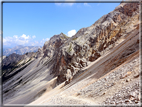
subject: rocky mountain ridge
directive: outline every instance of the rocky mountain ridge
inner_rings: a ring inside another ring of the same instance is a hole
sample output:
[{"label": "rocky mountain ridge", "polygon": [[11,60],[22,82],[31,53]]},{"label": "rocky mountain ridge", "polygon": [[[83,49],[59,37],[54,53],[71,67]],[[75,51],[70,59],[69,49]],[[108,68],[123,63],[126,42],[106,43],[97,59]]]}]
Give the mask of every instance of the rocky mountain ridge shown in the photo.
[{"label": "rocky mountain ridge", "polygon": [[[79,70],[80,69],[86,66],[87,66],[87,62],[91,61],[91,62],[96,60],[97,59],[101,56],[105,54],[105,52],[106,52],[114,47],[119,42],[124,39],[126,34],[127,35],[131,33],[134,29],[138,29],[139,27],[139,14],[138,16],[139,11],[138,7],[138,3],[133,3],[127,4],[123,3],[125,4],[120,4],[114,11],[107,14],[102,17],[91,26],[87,28],[83,28],[78,31],[75,36],[67,40],[67,42],[61,46],[59,51],[57,55],[54,67],[55,70],[54,71],[59,78],[59,81],[63,82],[64,81],[68,79],[70,80]],[[67,77],[66,74],[68,74],[69,71],[71,78]],[[127,27],[130,27],[130,29],[127,29]]]},{"label": "rocky mountain ridge", "polygon": [[[9,63],[13,64],[12,68],[8,67],[8,62],[15,60],[9,57],[3,60],[3,67],[4,72],[3,77],[4,82],[3,85],[3,95],[5,104],[52,104],[107,104],[111,105],[132,104],[140,104],[140,93],[139,84],[140,82],[139,77],[140,73],[139,66],[139,40],[139,27],[141,23],[139,18],[141,14],[139,10],[140,3],[122,3],[116,7],[113,11],[103,16],[92,25],[89,27],[80,29],[74,36],[70,38],[62,33],[58,35],[54,35],[49,41],[45,42],[44,46],[38,49],[37,53],[26,54],[21,57],[17,56],[18,61]],[[125,89],[129,89],[127,94],[123,94]],[[134,94],[136,89],[136,95],[128,95],[134,92]],[[133,90],[129,90],[131,85]],[[8,72],[7,68],[11,68]],[[4,68],[7,64],[6,70]],[[125,99],[128,101],[121,101]]]},{"label": "rocky mountain ridge", "polygon": [[39,49],[37,48],[41,48],[41,46],[25,46],[20,45],[16,46],[12,48],[5,49],[3,52],[3,56],[8,56],[13,53],[15,53],[21,55],[22,55],[28,52],[35,52]]}]

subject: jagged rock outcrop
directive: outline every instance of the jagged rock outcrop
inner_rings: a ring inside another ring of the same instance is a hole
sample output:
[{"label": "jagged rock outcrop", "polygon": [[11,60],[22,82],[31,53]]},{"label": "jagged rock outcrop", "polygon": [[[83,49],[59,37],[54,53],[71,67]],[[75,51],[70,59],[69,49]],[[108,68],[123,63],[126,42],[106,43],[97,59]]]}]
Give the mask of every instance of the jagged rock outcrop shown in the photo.
[{"label": "jagged rock outcrop", "polygon": [[42,63],[42,64],[46,64],[49,60],[53,60],[53,59],[57,58],[58,51],[60,50],[61,45],[65,43],[67,39],[68,41],[69,37],[68,37],[64,34],[62,33],[58,35],[54,35],[54,36],[50,38],[50,40],[45,42],[44,46],[40,49],[38,51],[36,55],[36,59],[37,58],[41,57],[41,61],[40,59],[39,64]]},{"label": "jagged rock outcrop", "polygon": [[[53,59],[52,64],[54,65],[53,70],[50,72],[56,75],[54,76],[58,76],[58,82],[60,83],[67,80],[72,80],[75,74],[83,68],[86,67],[88,62],[93,62],[106,53],[122,41],[129,34],[135,29],[139,29],[139,3],[122,3],[117,7],[116,6],[115,10],[103,16],[97,21],[92,25],[89,27],[80,29],[74,36],[70,38],[66,36],[66,35],[62,33],[58,35],[54,35],[49,41],[45,42],[44,46],[43,47],[38,49],[35,56],[37,58],[41,57],[41,61],[40,59],[39,64],[44,64],[50,60]],[[71,73],[68,74],[69,69]],[[69,75],[70,74],[70,76],[66,76],[67,74]]]},{"label": "jagged rock outcrop", "polygon": [[[139,65],[140,65],[139,58],[139,50],[140,52],[139,43],[139,26],[141,23],[139,17],[140,16],[139,9],[139,3],[122,3],[116,7],[113,11],[103,16],[92,25],[89,27],[80,29],[74,36],[70,38],[62,33],[58,35],[54,35],[49,41],[45,42],[44,46],[38,49],[37,53],[28,53],[22,56],[17,56],[17,59],[15,63],[11,62],[11,61],[15,60],[9,57],[9,59],[5,58],[4,65],[8,65],[10,61],[14,68],[5,70],[3,77],[4,81],[3,88],[4,104],[29,104],[27,103],[35,104],[68,104],[113,104],[117,105],[124,104],[140,104],[140,100],[139,95],[140,91],[139,86],[140,83],[139,78],[140,74]],[[126,90],[129,92],[125,94]]]},{"label": "jagged rock outcrop", "polygon": [[66,74],[68,74],[67,71],[69,70],[71,71],[70,76],[71,78],[82,68],[87,66],[87,62],[94,61],[121,42],[128,34],[131,34],[134,29],[139,29],[139,3],[123,3],[116,7],[115,10],[102,17],[91,26],[87,28],[83,28],[78,31],[73,37],[67,40],[65,44],[62,45],[58,51],[58,55],[57,55],[55,63],[53,72],[55,72],[57,76],[58,74],[58,79],[59,83],[63,82],[63,81],[67,80]]},{"label": "jagged rock outcrop", "polygon": [[[135,29],[139,29],[139,3],[122,3],[117,7],[116,6],[115,10],[103,16],[91,26],[89,27],[80,29],[74,36],[70,38],[65,35],[62,33],[58,35],[54,35],[49,41],[45,42],[44,46],[40,49],[38,49],[38,51],[36,55],[37,58],[41,57],[41,59],[39,62],[39,64],[43,63],[42,64],[47,62],[47,60],[54,59],[55,59],[52,63],[54,64],[53,71],[52,69],[51,73],[55,73],[55,76],[58,76],[58,82],[60,83],[69,79],[66,79],[70,77],[72,78],[68,80],[72,80],[73,76],[80,70],[85,67],[86,67],[88,62],[93,62],[106,53],[118,44],[129,34]],[[70,70],[71,72],[69,77],[65,76],[69,73],[66,72]]]}]

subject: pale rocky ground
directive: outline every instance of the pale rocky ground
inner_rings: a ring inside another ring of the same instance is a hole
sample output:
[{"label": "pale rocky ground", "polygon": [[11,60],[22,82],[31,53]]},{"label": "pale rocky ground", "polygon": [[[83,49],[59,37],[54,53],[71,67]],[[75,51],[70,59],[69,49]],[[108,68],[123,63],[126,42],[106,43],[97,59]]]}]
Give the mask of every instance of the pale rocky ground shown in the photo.
[{"label": "pale rocky ground", "polygon": [[107,54],[91,64],[92,66],[85,70],[83,74],[82,74],[76,78],[69,84],[62,88],[57,90],[56,88],[54,89],[50,92],[45,93],[38,99],[31,103],[31,105],[36,104],[55,105],[53,104],[66,105],[74,104],[76,105],[80,104],[87,105],[91,105],[89,104],[96,105],[102,105],[106,104],[106,105],[110,104],[115,105],[115,104],[119,105],[130,104],[140,105],[140,71],[139,67],[140,63],[139,55],[139,51],[137,51],[130,56],[129,57],[125,63],[119,66],[108,73],[106,75],[104,68],[109,65],[107,64],[114,63],[111,59],[113,60],[113,57],[116,58],[117,53],[121,53],[125,48],[129,47],[130,43],[135,41],[139,38],[139,34],[135,37],[132,36],[134,35],[130,35],[131,39],[130,41],[130,38],[128,38],[118,45],[112,49],[112,51]]},{"label": "pale rocky ground", "polygon": [[[31,105],[82,105],[126,105],[130,104],[135,106],[140,105],[140,85],[140,73],[141,75],[140,66],[140,48],[139,44],[140,40],[139,35],[140,37],[139,28],[140,24],[139,17],[138,3],[134,4],[128,3],[122,3],[113,11],[106,15],[102,17],[92,25],[89,27],[80,29],[73,37],[69,38],[62,33],[58,35],[54,35],[49,41],[45,42],[44,46],[35,53],[27,55],[20,56],[14,55],[16,60],[18,60],[14,66],[12,60],[13,57],[7,57],[3,66],[8,67],[9,70],[5,69],[3,75],[3,102],[6,105],[18,104]],[[9,67],[9,64],[14,67],[12,68]]]}]

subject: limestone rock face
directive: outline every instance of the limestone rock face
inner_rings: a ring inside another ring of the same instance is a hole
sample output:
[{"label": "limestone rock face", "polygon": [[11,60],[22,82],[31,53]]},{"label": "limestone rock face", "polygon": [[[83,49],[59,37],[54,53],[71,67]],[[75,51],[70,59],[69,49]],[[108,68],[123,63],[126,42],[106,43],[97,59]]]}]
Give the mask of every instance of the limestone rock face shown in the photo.
[{"label": "limestone rock face", "polygon": [[139,20],[139,3],[123,3],[116,7],[115,10],[102,17],[91,26],[89,27],[80,29],[74,36],[67,40],[66,39],[66,43],[63,44],[58,51],[57,57],[55,59],[55,64],[53,72],[55,72],[55,74],[59,76],[58,77],[59,82],[61,82],[65,81],[68,77],[66,77],[67,70],[69,70],[70,69],[72,77],[82,68],[87,66],[87,62],[94,61],[103,55],[114,47],[126,38],[126,35],[130,34],[134,29],[138,29],[140,21]]},{"label": "limestone rock face", "polygon": [[122,3],[118,6],[111,12],[103,16],[93,24],[89,27],[83,28],[78,31],[75,35],[69,38],[65,34],[61,33],[50,38],[50,40],[45,42],[44,46],[34,53],[27,53],[23,55],[12,54],[9,56],[4,58],[3,63],[3,71],[2,78],[4,82],[3,87],[4,104],[27,104],[32,102],[32,104],[48,104],[46,105],[58,104],[113,104],[117,105],[124,104],[139,104],[140,100],[139,91],[139,79],[140,74],[139,65],[139,50],[140,52],[139,43],[139,26],[141,23],[139,18],[140,14],[139,11],[140,3]]},{"label": "limestone rock face", "polygon": [[[48,60],[53,60],[52,64],[54,65],[53,70],[50,72],[56,75],[54,76],[58,76],[58,82],[60,83],[67,80],[68,77],[65,75],[69,74],[66,72],[69,70],[71,71],[70,75],[71,79],[73,78],[76,73],[85,67],[86,67],[88,62],[92,62],[96,60],[100,57],[107,53],[110,50],[118,44],[122,42],[126,37],[126,35],[130,34],[134,29],[138,29],[140,21],[139,20],[139,3],[122,3],[111,12],[106,15],[103,16],[92,25],[89,27],[80,29],[74,36],[70,38],[66,36],[66,35],[62,33],[58,35],[54,35],[49,41],[45,42],[44,46],[40,49],[38,51],[36,55],[37,58],[41,57],[41,59],[38,64],[44,64],[48,62]],[[52,63],[47,64],[49,65]]]},{"label": "limestone rock face", "polygon": [[[86,67],[88,62],[92,62],[96,60],[100,57],[107,53],[110,50],[116,46],[124,40],[129,33],[130,35],[132,31],[139,28],[139,22],[140,24],[139,17],[139,3],[122,3],[111,12],[103,16],[92,25],[89,27],[80,29],[74,36],[70,38],[66,36],[66,35],[62,33],[58,35],[54,35],[49,41],[46,41],[43,47],[38,49],[38,50],[35,55],[35,58],[41,58],[38,65],[43,64],[53,65],[54,66],[52,70],[51,69],[51,74],[55,74],[55,76],[58,76],[58,82],[60,83],[67,80],[70,77],[70,81],[71,81],[78,71],[79,71],[85,67]],[[21,55],[17,60],[18,62],[21,58]],[[5,59],[4,64],[5,66],[5,62],[9,62]],[[66,71],[71,71],[70,74]],[[69,77],[68,78],[67,74],[70,75]]]},{"label": "limestone rock face", "polygon": [[[62,33],[58,35],[54,35],[54,36],[50,38],[50,40],[45,42],[44,46],[40,49],[38,50],[37,54],[37,58],[41,57],[41,60],[38,62],[44,64],[47,62],[49,61],[47,60],[52,60],[57,57],[58,51],[59,51],[61,46],[62,46],[62,43],[63,45],[66,41],[67,40],[70,38],[66,36],[66,35]],[[51,63],[48,65],[52,64],[54,63]]]}]

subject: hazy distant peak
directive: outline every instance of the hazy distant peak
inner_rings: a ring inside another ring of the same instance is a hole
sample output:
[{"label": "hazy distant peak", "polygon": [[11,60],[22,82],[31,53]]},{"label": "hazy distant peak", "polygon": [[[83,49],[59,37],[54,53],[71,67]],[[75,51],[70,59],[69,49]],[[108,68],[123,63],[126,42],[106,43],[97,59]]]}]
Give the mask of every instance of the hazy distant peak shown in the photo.
[{"label": "hazy distant peak", "polygon": [[4,56],[7,56],[13,53],[15,53],[21,55],[22,55],[28,52],[35,52],[39,49],[37,48],[41,48],[41,46],[25,46],[20,45],[13,47],[14,48],[4,50],[3,53]]}]

